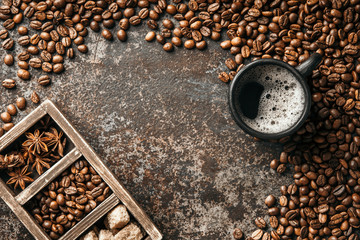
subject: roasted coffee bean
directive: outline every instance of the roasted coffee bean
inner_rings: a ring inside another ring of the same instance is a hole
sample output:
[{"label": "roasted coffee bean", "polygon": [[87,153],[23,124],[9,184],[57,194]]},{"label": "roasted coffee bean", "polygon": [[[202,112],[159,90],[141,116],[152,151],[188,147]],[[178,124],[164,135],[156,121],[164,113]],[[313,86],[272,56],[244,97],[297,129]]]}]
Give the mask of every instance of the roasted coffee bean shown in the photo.
[{"label": "roasted coffee bean", "polygon": [[13,19],[7,19],[3,24],[4,28],[8,30],[12,30],[15,26],[15,23]]},{"label": "roasted coffee bean", "polygon": [[8,30],[5,29],[1,29],[0,32],[0,39],[4,39],[3,40],[7,38],[8,36]]},{"label": "roasted coffee bean", "polygon": [[191,40],[186,40],[184,43],[184,47],[187,49],[191,49],[195,47],[195,41],[190,39]]},{"label": "roasted coffee bean", "polygon": [[279,223],[278,224],[278,220],[276,216],[271,216],[269,220],[270,226],[274,229],[276,229],[277,228]]},{"label": "roasted coffee bean", "polygon": [[100,27],[99,23],[95,21],[91,21],[89,26],[91,27],[89,28],[95,32],[99,32],[100,31]]},{"label": "roasted coffee bean", "polygon": [[163,49],[168,52],[173,51],[173,44],[171,43],[166,43],[163,45]]},{"label": "roasted coffee bean", "polygon": [[24,52],[19,53],[17,57],[18,59],[18,60],[22,61],[26,61],[30,58],[30,54],[26,51],[22,51]]},{"label": "roasted coffee bean", "polygon": [[64,192],[68,195],[73,195],[77,193],[77,189],[75,187],[71,186],[69,186],[69,187],[64,189]]},{"label": "roasted coffee bean", "polygon": [[152,31],[150,32],[148,32],[145,37],[145,40],[149,42],[153,41],[155,39],[156,35],[156,33]]},{"label": "roasted coffee bean", "polygon": [[52,69],[54,73],[58,73],[56,74],[63,72],[64,70],[64,65],[61,63],[57,63],[53,65],[53,69]]},{"label": "roasted coffee bean", "polygon": [[218,77],[221,81],[226,83],[230,81],[230,79],[229,75],[225,72],[221,72]]},{"label": "roasted coffee bean", "polygon": [[51,63],[47,62],[43,62],[41,67],[43,71],[49,73],[53,71],[53,67]]},{"label": "roasted coffee bean", "polygon": [[125,30],[121,29],[117,32],[117,37],[119,40],[123,42],[127,40],[127,34]]},{"label": "roasted coffee bean", "polygon": [[31,44],[36,45],[38,44],[40,40],[40,36],[37,34],[35,34],[30,37],[30,42]]},{"label": "roasted coffee bean", "polygon": [[18,66],[22,69],[28,70],[29,68],[29,64],[25,61],[18,61]]},{"label": "roasted coffee bean", "polygon": [[20,110],[24,110],[26,107],[26,99],[23,97],[19,97],[18,99],[17,97],[16,104],[17,108]]},{"label": "roasted coffee bean", "polygon": [[36,104],[38,104],[40,102],[40,98],[36,92],[34,91],[33,91],[30,98],[31,98],[31,101]]},{"label": "roasted coffee bean", "polygon": [[9,104],[6,108],[7,112],[12,116],[13,116],[17,114],[17,110],[14,104]]},{"label": "roasted coffee bean", "polygon": [[158,34],[157,36],[156,34],[156,41],[161,44],[165,44],[165,42],[166,42],[164,37],[163,36]]},{"label": "roasted coffee bean", "polygon": [[28,34],[28,29],[27,28],[23,26],[19,26],[17,30],[18,30],[19,35],[22,35],[23,36]]},{"label": "roasted coffee bean", "polygon": [[3,128],[3,130],[7,131],[11,130],[14,126],[14,124],[12,123],[5,123],[2,128]]},{"label": "roasted coffee bean", "polygon": [[11,50],[13,48],[14,44],[14,40],[10,38],[9,38],[5,40],[4,40],[2,44],[3,49],[7,50]]},{"label": "roasted coffee bean", "polygon": [[206,41],[203,40],[203,41],[196,42],[196,48],[199,50],[204,50],[207,46],[207,45]]},{"label": "roasted coffee bean", "polygon": [[54,57],[53,55],[52,61],[54,64],[59,63],[63,63],[64,62],[64,58],[60,55],[55,55]]},{"label": "roasted coffee bean", "polygon": [[[109,30],[105,29],[102,31],[102,36],[107,40],[112,40],[113,39],[113,35],[112,34]],[[118,31],[122,31],[124,30],[120,30]]]},{"label": "roasted coffee bean", "polygon": [[97,187],[92,190],[91,191],[91,196],[94,198],[98,197],[103,193],[103,189],[99,188],[101,187]]},{"label": "roasted coffee bean", "polygon": [[240,230],[242,229],[237,228],[236,229],[235,228],[233,232],[233,236],[236,240],[240,240],[242,239],[244,235],[242,231]]},{"label": "roasted coffee bean", "polygon": [[259,230],[254,231],[251,236],[254,240],[260,240],[261,239],[263,235],[263,231],[261,229],[257,229]]},{"label": "roasted coffee bean", "polygon": [[30,42],[30,37],[28,36],[23,36],[19,38],[18,41],[19,45],[24,46],[28,45]]},{"label": "roasted coffee bean", "polygon": [[5,55],[4,59],[4,63],[9,66],[12,66],[14,63],[14,57],[10,54],[6,54],[8,55]]},{"label": "roasted coffee bean", "polygon": [[82,44],[83,45],[80,45],[77,47],[79,52],[83,53],[87,53],[88,51],[88,49],[86,45]]},{"label": "roasted coffee bean", "polygon": [[265,199],[265,203],[268,207],[272,207],[274,206],[276,202],[276,198],[272,195],[270,195]]},{"label": "roasted coffee bean", "polygon": [[228,58],[225,62],[226,66],[231,70],[232,70],[236,69],[237,65],[235,61],[231,58]]},{"label": "roasted coffee bean", "polygon": [[28,71],[24,69],[19,69],[17,72],[17,76],[21,79],[25,80],[29,80],[30,79],[30,75],[29,71]]},{"label": "roasted coffee bean", "polygon": [[51,81],[50,77],[47,75],[42,75],[44,76],[40,76],[38,79],[38,83],[43,86],[49,85]]},{"label": "roasted coffee bean", "polygon": [[225,41],[224,41],[220,44],[221,48],[226,49],[230,49],[231,45],[231,41],[229,40]]},{"label": "roasted coffee bean", "polygon": [[264,219],[260,217],[259,217],[255,219],[255,223],[258,228],[262,229],[266,228],[266,223]]},{"label": "roasted coffee bean", "polygon": [[73,48],[69,48],[68,50],[67,48],[67,54],[66,52],[67,57],[71,59],[75,57],[74,49]]},{"label": "roasted coffee bean", "polygon": [[39,54],[39,49],[35,46],[30,46],[27,48],[27,52],[32,55],[36,55]]},{"label": "roasted coffee bean", "polygon": [[174,45],[178,47],[180,47],[182,44],[182,40],[178,37],[173,37],[171,41],[173,44]]},{"label": "roasted coffee bean", "polygon": [[11,89],[15,87],[16,85],[15,80],[11,79],[5,79],[4,81],[3,79],[2,85],[4,88]]},{"label": "roasted coffee bean", "polygon": [[158,25],[156,21],[154,20],[149,20],[147,23],[147,25],[149,28],[154,30],[158,28]]},{"label": "roasted coffee bean", "polygon": [[141,22],[141,18],[138,16],[132,16],[131,18],[130,16],[129,23],[132,25],[139,25]]},{"label": "roasted coffee bean", "polygon": [[168,29],[173,29],[174,27],[174,26],[173,22],[169,19],[164,19],[163,22],[162,21],[164,27]]},{"label": "roasted coffee bean", "polygon": [[33,58],[29,60],[29,65],[33,68],[41,68],[42,64],[42,60],[39,58]]}]

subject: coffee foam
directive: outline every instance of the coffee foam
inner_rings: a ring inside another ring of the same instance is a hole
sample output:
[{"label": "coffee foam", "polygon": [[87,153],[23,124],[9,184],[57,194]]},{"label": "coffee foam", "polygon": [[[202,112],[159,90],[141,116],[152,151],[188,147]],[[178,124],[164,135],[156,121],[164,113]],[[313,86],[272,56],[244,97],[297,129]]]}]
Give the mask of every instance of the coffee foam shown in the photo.
[{"label": "coffee foam", "polygon": [[254,119],[250,119],[240,113],[242,120],[250,127],[257,131],[265,133],[276,133],[284,131],[295,125],[301,116],[305,106],[305,93],[303,88],[294,75],[286,69],[275,65],[264,65],[262,66],[258,66],[246,73],[243,78],[245,79],[244,83],[250,82],[254,81],[264,86],[264,90],[261,95],[259,105],[258,116]]}]

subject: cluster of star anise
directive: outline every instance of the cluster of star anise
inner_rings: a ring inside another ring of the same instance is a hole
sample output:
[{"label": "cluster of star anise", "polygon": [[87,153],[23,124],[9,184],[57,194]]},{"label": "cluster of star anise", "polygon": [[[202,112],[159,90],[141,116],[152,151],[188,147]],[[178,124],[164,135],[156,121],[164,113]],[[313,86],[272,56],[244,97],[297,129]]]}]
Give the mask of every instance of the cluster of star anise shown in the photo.
[{"label": "cluster of star anise", "polygon": [[30,183],[34,181],[30,176],[36,168],[37,175],[41,175],[44,171],[44,168],[49,169],[52,163],[56,162],[63,156],[66,143],[66,139],[62,131],[59,131],[51,125],[50,118],[46,118],[40,121],[40,126],[31,131],[25,133],[26,140],[20,143],[17,150],[4,155],[0,155],[0,170],[6,170],[10,178],[5,184],[14,185],[14,190],[19,186],[21,189],[25,189],[27,183]]}]

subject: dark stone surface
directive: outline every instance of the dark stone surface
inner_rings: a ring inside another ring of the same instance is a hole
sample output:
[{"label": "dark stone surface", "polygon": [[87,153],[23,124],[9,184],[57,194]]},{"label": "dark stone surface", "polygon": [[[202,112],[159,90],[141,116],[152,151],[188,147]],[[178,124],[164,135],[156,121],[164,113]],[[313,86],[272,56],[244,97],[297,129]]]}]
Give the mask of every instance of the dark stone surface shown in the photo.
[{"label": "dark stone surface", "polygon": [[[36,90],[43,100],[47,98],[53,100],[64,114],[72,123],[119,178],[125,186],[153,220],[164,235],[164,239],[232,239],[232,232],[235,227],[240,227],[247,234],[256,229],[253,223],[254,216],[266,216],[266,208],[263,201],[270,192],[279,195],[279,186],[290,182],[290,176],[281,176],[269,168],[269,161],[280,154],[281,146],[270,143],[254,142],[252,138],[241,131],[231,118],[227,102],[228,86],[217,79],[218,72],[226,68],[223,63],[229,53],[221,50],[217,43],[211,43],[209,49],[202,52],[195,50],[191,51],[181,48],[172,53],[165,53],[159,43],[148,43],[143,40],[147,29],[134,28],[130,31],[128,43],[107,42],[98,35],[91,34],[86,40],[91,51],[86,55],[80,55],[75,60],[66,62],[66,72],[60,75],[52,75],[53,82],[51,86],[44,88],[38,85],[34,77],[40,76],[40,72],[32,71],[33,79],[27,82],[15,78],[17,67],[8,67],[1,63],[0,79],[13,78],[17,79],[18,86],[16,90],[11,91],[0,88],[0,101],[2,109],[8,104],[14,102],[17,96],[24,95],[28,100],[32,90]],[[30,235],[2,200],[0,206],[0,231],[1,239],[32,239]],[[28,101],[28,108],[15,117],[16,123],[37,106]],[[0,55],[4,56],[4,51],[0,49]]]}]

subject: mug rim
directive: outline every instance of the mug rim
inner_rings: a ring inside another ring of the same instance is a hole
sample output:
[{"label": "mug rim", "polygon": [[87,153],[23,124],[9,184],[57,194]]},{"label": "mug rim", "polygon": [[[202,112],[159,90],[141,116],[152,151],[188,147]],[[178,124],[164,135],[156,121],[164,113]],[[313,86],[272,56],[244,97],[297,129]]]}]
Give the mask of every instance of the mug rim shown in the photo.
[{"label": "mug rim", "polygon": [[[273,59],[259,59],[248,64],[243,67],[236,75],[232,81],[230,85],[229,94],[229,104],[232,116],[235,121],[239,127],[247,133],[258,138],[270,140],[271,139],[278,139],[290,135],[300,128],[306,120],[310,112],[311,104],[311,96],[310,89],[303,75],[294,67],[285,62],[279,60]],[[304,90],[305,105],[301,115],[298,120],[294,125],[287,129],[283,131],[276,133],[265,133],[255,130],[247,125],[241,118],[239,113],[236,109],[235,104],[236,99],[235,98],[235,90],[238,85],[241,81],[243,75],[247,72],[253,68],[262,64],[269,65],[277,65],[286,69],[292,73],[296,78],[301,85]]]}]

